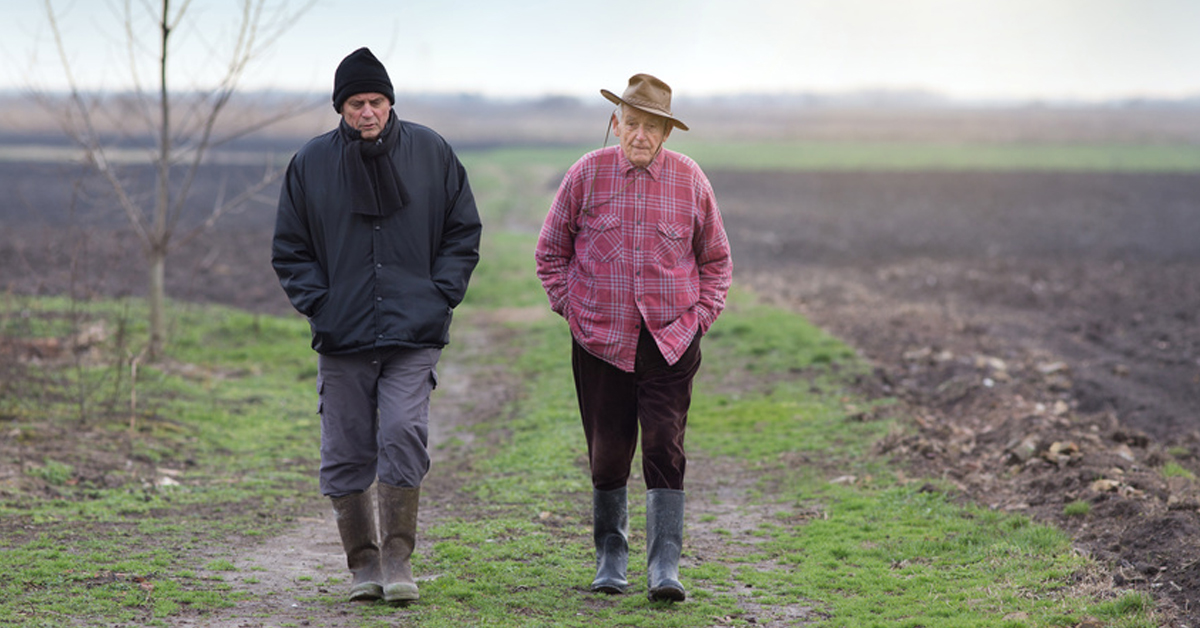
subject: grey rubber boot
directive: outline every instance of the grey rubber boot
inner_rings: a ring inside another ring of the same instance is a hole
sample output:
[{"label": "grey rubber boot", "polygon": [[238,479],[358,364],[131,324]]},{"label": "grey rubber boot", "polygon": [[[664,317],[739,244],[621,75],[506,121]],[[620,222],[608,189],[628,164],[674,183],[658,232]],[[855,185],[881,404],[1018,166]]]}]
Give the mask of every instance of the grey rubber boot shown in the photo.
[{"label": "grey rubber boot", "polygon": [[376,541],[375,509],[370,490],[364,492],[331,499],[339,532],[347,559],[348,566],[353,576],[349,598],[352,601],[378,600],[383,596],[382,577],[379,548]]},{"label": "grey rubber boot", "polygon": [[412,575],[411,558],[415,546],[419,495],[419,488],[398,487],[379,483],[378,488],[381,534],[381,561],[383,573],[383,600],[395,604],[411,602],[419,598],[418,588]]},{"label": "grey rubber boot", "polygon": [[647,556],[649,591],[648,596],[651,601],[683,601],[687,595],[679,580],[678,568],[682,547],[683,519],[685,496],[684,491],[667,489],[653,489],[647,492]]},{"label": "grey rubber boot", "polygon": [[593,523],[597,570],[595,578],[590,587],[592,591],[613,594],[623,593],[627,587],[626,572],[628,560],[628,522],[627,489],[623,487],[608,491],[593,490]]}]

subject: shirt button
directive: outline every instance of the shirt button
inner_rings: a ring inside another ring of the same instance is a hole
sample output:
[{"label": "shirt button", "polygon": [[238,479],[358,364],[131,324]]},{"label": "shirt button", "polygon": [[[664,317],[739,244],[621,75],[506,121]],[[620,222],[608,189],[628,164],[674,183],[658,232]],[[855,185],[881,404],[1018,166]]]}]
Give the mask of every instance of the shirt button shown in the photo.
[{"label": "shirt button", "polygon": [[377,263],[376,266],[376,268],[382,268],[382,264],[381,263]]},{"label": "shirt button", "polygon": [[377,301],[382,301],[382,297],[381,296],[377,296]]}]

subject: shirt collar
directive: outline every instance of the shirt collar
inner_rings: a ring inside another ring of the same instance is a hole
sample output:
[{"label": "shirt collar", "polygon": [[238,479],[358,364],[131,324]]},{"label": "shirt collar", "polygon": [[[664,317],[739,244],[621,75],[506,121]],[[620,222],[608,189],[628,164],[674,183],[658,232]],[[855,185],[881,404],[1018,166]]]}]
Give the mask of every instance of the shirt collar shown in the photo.
[{"label": "shirt collar", "polygon": [[[660,148],[659,152],[648,166],[640,170],[647,172],[652,179],[657,181],[660,177],[660,175],[667,150],[665,146]],[[630,176],[633,172],[639,169],[630,162],[619,145],[615,147],[618,157],[618,163],[620,171],[624,176]]]}]

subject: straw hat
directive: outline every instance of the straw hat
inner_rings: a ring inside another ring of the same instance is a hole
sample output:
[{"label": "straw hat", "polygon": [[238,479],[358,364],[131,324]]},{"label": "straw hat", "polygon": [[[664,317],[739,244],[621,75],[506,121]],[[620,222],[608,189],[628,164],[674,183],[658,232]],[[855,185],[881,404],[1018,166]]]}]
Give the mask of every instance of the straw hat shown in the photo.
[{"label": "straw hat", "polygon": [[628,86],[621,97],[605,89],[599,90],[603,96],[615,104],[624,104],[654,115],[668,119],[675,126],[687,132],[688,126],[671,114],[670,106],[671,100],[671,89],[666,83],[651,75],[639,73],[630,77]]}]

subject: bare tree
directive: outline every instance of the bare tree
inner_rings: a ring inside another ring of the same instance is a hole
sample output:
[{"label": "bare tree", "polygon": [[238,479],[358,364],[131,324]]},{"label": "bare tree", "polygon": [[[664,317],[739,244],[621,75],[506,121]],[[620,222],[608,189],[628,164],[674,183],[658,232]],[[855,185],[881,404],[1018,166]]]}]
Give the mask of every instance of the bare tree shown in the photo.
[{"label": "bare tree", "polygon": [[[222,192],[203,221],[181,232],[180,220],[199,169],[213,149],[287,116],[277,114],[270,120],[253,121],[227,129],[218,125],[249,65],[262,56],[316,1],[310,0],[294,11],[276,0],[240,0],[240,13],[232,45],[220,52],[223,73],[213,86],[179,94],[171,87],[171,36],[186,20],[191,0],[181,0],[174,9],[170,0],[139,0],[139,10],[154,19],[154,32],[136,28],[134,0],[123,0],[120,8],[133,85],[130,105],[136,114],[127,117],[146,126],[138,134],[155,139],[148,156],[155,169],[154,195],[140,195],[124,174],[115,147],[108,144],[102,133],[98,98],[83,93],[74,75],[53,1],[43,0],[54,42],[66,74],[70,96],[62,121],[66,133],[83,151],[86,159],[112,188],[128,222],[141,241],[148,262],[149,328],[148,359],[158,359],[167,341],[165,307],[165,272],[168,255],[174,248],[209,230],[222,215],[244,203],[278,179],[283,170],[279,164],[265,164],[262,178],[227,196]],[[157,50],[154,77],[147,82],[139,75],[138,58],[147,50]],[[156,89],[146,89],[146,83],[156,84]]]}]

